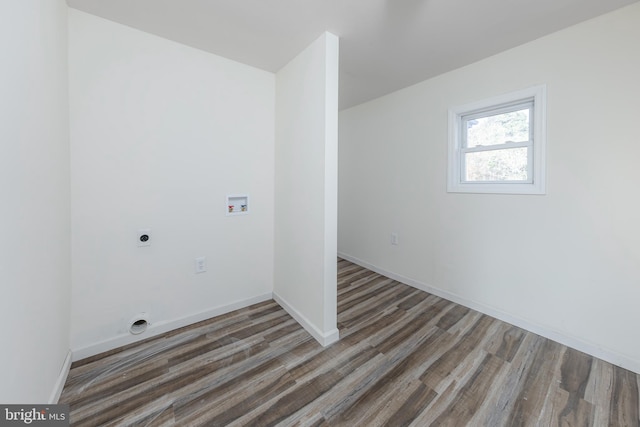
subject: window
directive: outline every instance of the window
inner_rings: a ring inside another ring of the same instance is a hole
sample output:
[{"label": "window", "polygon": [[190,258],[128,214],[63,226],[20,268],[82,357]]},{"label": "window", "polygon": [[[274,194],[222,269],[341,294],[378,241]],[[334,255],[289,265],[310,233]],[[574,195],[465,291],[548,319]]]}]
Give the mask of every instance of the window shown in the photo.
[{"label": "window", "polygon": [[544,85],[531,88],[490,99],[449,109],[449,153],[448,192],[530,194],[545,194],[545,118],[546,91]]}]

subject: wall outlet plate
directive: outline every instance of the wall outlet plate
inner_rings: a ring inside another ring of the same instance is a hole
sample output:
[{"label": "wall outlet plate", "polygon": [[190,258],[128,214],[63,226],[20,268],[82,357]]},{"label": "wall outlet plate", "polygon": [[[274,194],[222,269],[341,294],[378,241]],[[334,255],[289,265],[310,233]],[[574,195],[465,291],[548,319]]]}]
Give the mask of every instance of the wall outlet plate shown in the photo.
[{"label": "wall outlet plate", "polygon": [[391,244],[393,245],[397,245],[399,244],[398,235],[397,233],[391,233]]},{"label": "wall outlet plate", "polygon": [[202,256],[203,257],[199,257],[195,258],[195,273],[202,273],[206,272],[206,257]]}]

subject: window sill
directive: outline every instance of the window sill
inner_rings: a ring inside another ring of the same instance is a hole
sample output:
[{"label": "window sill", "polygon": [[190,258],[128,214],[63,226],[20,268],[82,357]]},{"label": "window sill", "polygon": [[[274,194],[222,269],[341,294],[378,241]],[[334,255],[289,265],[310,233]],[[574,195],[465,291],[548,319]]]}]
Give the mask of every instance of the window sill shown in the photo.
[{"label": "window sill", "polygon": [[537,195],[546,195],[546,190],[543,185],[527,184],[516,184],[518,183],[508,184],[504,183],[490,184],[479,183],[475,184],[464,184],[460,183],[447,186],[447,193],[470,193],[493,194]]}]

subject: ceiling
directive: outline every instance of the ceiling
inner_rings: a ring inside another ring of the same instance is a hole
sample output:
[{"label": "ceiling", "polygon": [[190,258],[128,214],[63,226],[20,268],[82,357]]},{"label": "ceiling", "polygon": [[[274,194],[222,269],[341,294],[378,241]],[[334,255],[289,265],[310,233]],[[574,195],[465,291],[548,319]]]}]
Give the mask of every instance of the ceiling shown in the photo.
[{"label": "ceiling", "polygon": [[268,71],[276,72],[326,30],[340,37],[340,109],[347,108],[465,65],[639,0],[231,0],[67,0],[68,6],[138,29]]}]

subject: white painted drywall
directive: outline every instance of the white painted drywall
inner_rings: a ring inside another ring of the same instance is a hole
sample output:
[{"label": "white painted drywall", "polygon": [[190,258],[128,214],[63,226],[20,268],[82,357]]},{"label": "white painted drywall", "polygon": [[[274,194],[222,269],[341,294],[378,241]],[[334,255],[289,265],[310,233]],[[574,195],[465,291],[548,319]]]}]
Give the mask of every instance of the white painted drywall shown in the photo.
[{"label": "white painted drywall", "polygon": [[[392,272],[499,316],[532,326],[541,332],[605,357],[615,363],[640,372],[640,341],[638,337],[640,289],[640,202],[638,184],[640,150],[638,126],[640,75],[640,4],[635,4],[340,113],[339,252],[388,272]],[[446,193],[447,159],[447,108],[539,84],[548,85],[547,195],[533,196]],[[399,246],[391,246],[390,233],[398,232]]]},{"label": "white painted drywall", "polygon": [[0,403],[48,403],[69,350],[70,251],[69,138],[67,74],[67,7],[64,0],[21,0],[0,2],[0,141],[0,290],[0,317],[2,350],[0,354]]},{"label": "white painted drywall", "polygon": [[274,295],[322,344],[326,345],[338,339],[336,298],[337,192],[337,149],[338,37],[326,32],[276,74],[275,222],[275,268]]},{"label": "white painted drywall", "polygon": [[[70,14],[70,68],[73,291],[71,341],[76,359],[163,330],[215,314],[270,296],[273,288],[274,103],[275,75],[71,9]],[[250,194],[250,215],[226,216],[226,196],[230,194]],[[132,318],[145,311],[152,326],[140,336],[127,335]],[[149,227],[152,232],[150,247],[137,247],[136,230]],[[195,257],[206,256],[207,273],[195,274]]]}]

